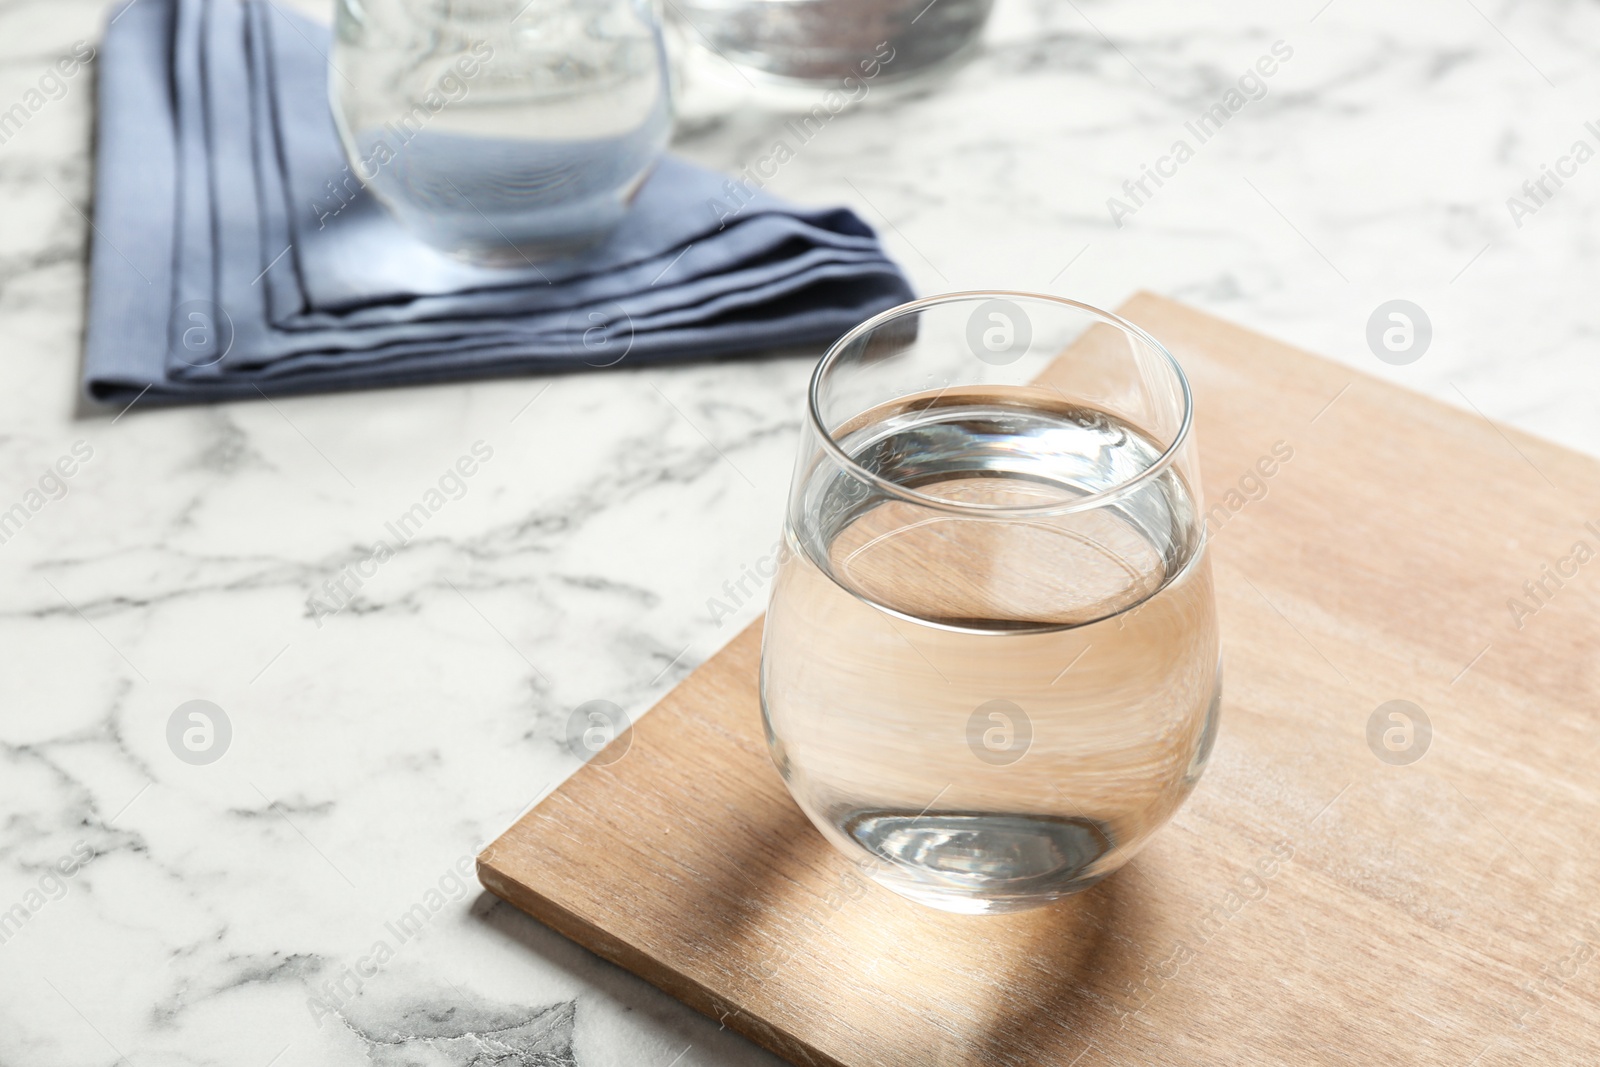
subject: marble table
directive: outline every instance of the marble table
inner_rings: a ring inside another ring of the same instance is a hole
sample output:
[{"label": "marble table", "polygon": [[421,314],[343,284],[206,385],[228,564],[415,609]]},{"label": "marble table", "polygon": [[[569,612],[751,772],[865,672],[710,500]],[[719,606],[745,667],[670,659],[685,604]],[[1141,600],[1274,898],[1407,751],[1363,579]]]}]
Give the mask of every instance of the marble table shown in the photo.
[{"label": "marble table", "polygon": [[[469,872],[473,852],[578,765],[563,741],[572,708],[600,698],[638,715],[759,612],[765,590],[739,578],[775,544],[810,358],[785,358],[162,410],[96,411],[77,400],[89,220],[94,80],[80,75],[0,142],[0,511],[43,484],[48,500],[0,544],[0,1065],[514,1064],[657,1067],[775,1063],[766,1053],[478,892]],[[915,94],[878,93],[842,111],[770,178],[773,191],[806,202],[849,202],[874,222],[921,292],[983,287],[1044,290],[1111,307],[1140,287],[1170,295],[1478,413],[1599,455],[1596,275],[1600,163],[1572,160],[1574,141],[1597,145],[1600,7],[1572,2],[1309,0],[1002,0],[981,53],[946,83]],[[0,6],[0,111],[26,96],[55,58],[100,35],[100,0],[9,0]],[[688,109],[677,150],[734,172],[768,154],[783,117],[747,105]],[[1369,316],[1391,299],[1414,301],[1432,321],[1432,345],[1415,363],[1390,367],[1366,343]],[[474,447],[491,454],[391,561],[365,565],[373,541]],[[229,728],[220,760],[195,764],[168,737],[176,709],[198,699],[222,710]],[[1202,143],[1190,127],[1280,43],[1289,54]],[[1371,475],[1400,491],[1417,473],[1401,456]]]}]

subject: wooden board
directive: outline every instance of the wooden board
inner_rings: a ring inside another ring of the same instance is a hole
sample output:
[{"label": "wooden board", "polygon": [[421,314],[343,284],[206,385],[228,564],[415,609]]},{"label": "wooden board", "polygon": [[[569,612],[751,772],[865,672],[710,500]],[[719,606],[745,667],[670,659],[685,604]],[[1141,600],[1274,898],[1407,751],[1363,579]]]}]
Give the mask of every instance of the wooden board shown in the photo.
[{"label": "wooden board", "polygon": [[[1600,552],[1600,463],[1157,298],[1139,295],[1123,311],[1172,348],[1193,380],[1227,669],[1222,730],[1207,776],[1174,821],[1126,868],[1090,891],[1046,909],[999,917],[946,916],[863,881],[793,806],[768,758],[757,715],[758,622],[697,671],[636,725],[624,759],[583,768],[479,857],[482,884],[564,934],[800,1065],[903,1066],[1407,1062],[1455,1066],[1593,1061],[1600,1052],[1600,773],[1600,561],[1571,555],[1577,541]],[[1368,746],[1368,718],[1389,700],[1414,701],[1431,721],[1432,738],[1420,761],[1393,766]],[[1294,452],[1266,478],[1256,468],[1280,441]],[[1569,574],[1527,593],[1549,565]]]}]

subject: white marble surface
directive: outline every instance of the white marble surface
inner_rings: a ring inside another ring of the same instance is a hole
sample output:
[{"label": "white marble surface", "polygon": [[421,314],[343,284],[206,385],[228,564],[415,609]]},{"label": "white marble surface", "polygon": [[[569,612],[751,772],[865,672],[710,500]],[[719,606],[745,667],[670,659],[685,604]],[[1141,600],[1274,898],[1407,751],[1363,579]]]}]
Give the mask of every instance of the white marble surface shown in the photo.
[{"label": "white marble surface", "polygon": [[[775,540],[809,360],[762,361],[116,414],[81,411],[76,398],[88,229],[92,80],[80,77],[0,147],[0,505],[7,508],[80,439],[93,455],[0,551],[0,906],[29,913],[0,946],[0,1065],[433,1064],[733,1065],[773,1062],[746,1042],[453,880],[450,869],[577,765],[560,743],[568,710],[595,697],[641,712],[759,610],[754,602],[718,627],[706,602]],[[1243,2],[1002,0],[983,53],[945,85],[893,101],[884,94],[842,114],[775,177],[772,190],[808,202],[848,201],[879,226],[922,292],[971,287],[1043,289],[1110,306],[1147,287],[1596,454],[1595,234],[1600,234],[1600,161],[1587,165],[1518,229],[1505,202],[1598,119],[1600,7],[1577,0],[1250,0]],[[10,0],[0,5],[0,109],[23,96],[53,58],[100,34],[99,0]],[[1279,39],[1294,53],[1253,100],[1119,230],[1105,203]],[[478,440],[494,455],[412,545],[365,582],[349,609],[319,620],[310,600]],[[731,170],[765,154],[780,118],[749,109],[685,124],[680,151]],[[1423,305],[1435,325],[1433,349],[1407,368],[1380,365],[1363,341],[1368,314],[1396,296]],[[234,725],[229,752],[209,767],[180,763],[165,742],[168,716],[189,699],[214,700]],[[383,939],[397,950],[350,998],[325,992]],[[422,933],[400,944],[386,924],[445,886]],[[58,882],[47,870],[77,849],[94,858]]]}]

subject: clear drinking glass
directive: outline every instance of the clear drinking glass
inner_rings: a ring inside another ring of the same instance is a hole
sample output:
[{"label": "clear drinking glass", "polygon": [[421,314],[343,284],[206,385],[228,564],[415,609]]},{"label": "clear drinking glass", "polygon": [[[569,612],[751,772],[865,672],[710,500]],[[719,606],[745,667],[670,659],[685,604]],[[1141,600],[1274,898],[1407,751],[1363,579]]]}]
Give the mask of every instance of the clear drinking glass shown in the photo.
[{"label": "clear drinking glass", "polygon": [[578,249],[601,239],[618,223],[672,132],[668,74],[659,20],[649,0],[339,0],[329,82],[334,114],[352,169],[399,220],[432,245],[475,262],[521,265]]},{"label": "clear drinking glass", "polygon": [[1205,550],[1188,384],[1178,363],[1151,335],[1116,316],[1073,301],[1018,293],[961,293],[917,301],[878,315],[837,341],[815,371],[763,642],[760,694],[771,753],[794,798],[825,836],[889,889],[957,913],[1000,912],[1040,905],[1093,884],[1126,862],[1177,809],[1202,774],[1217,729],[1221,671],[1211,575]]},{"label": "clear drinking glass", "polygon": [[691,39],[755,76],[781,81],[834,86],[843,79],[855,79],[857,83],[899,80],[961,56],[976,40],[990,14],[994,0],[812,0],[678,0],[674,7],[692,28]]}]

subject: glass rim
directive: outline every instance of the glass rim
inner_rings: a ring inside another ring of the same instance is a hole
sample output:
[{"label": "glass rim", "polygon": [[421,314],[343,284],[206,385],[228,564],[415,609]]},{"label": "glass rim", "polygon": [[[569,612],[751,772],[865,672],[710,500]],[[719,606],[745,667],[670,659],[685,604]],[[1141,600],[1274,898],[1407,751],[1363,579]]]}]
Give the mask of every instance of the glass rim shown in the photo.
[{"label": "glass rim", "polygon": [[[1193,420],[1193,398],[1189,380],[1180,363],[1165,346],[1144,329],[1114,313],[1070,298],[1011,290],[976,290],[941,294],[914,300],[886,310],[853,327],[830,346],[813,371],[808,389],[807,414],[824,450],[853,478],[903,501],[954,514],[979,514],[992,517],[1059,515],[1089,510],[1109,502],[1150,481],[1172,466],[1191,435]],[[1045,303],[1084,312],[1143,342],[1161,356],[1179,386],[1183,409],[1178,430],[1156,460],[1140,472],[1112,486],[1063,503],[1027,505],[1003,505],[966,502],[932,496],[887,480],[856,463],[840,446],[821,418],[819,398],[824,376],[853,342],[891,321],[943,304],[999,298]]]}]

